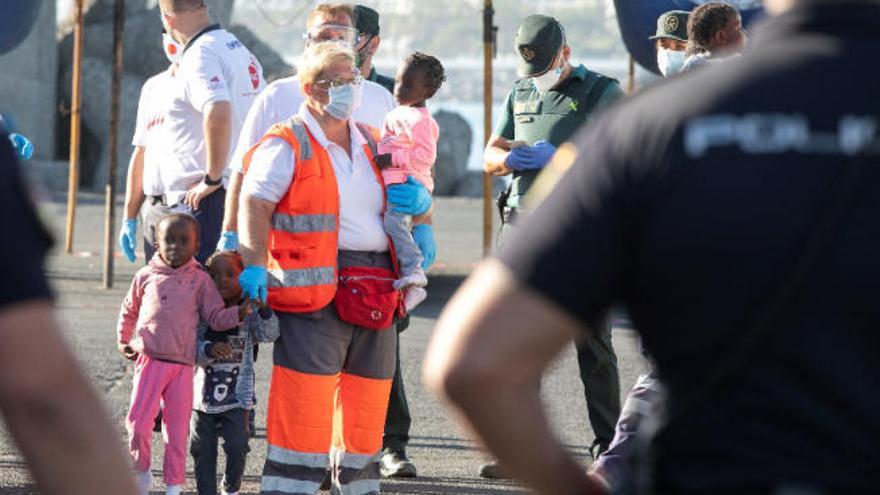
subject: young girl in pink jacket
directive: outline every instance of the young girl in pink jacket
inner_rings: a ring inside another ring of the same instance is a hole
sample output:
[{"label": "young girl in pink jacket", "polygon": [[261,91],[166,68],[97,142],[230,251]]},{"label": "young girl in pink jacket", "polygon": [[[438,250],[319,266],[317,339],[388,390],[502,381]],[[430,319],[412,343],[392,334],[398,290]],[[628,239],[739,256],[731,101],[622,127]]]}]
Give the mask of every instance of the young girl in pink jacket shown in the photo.
[{"label": "young girl in pink jacket", "polygon": [[193,399],[193,368],[195,364],[197,327],[200,318],[215,330],[235,329],[250,311],[247,300],[240,306],[227,308],[211,278],[192,257],[198,250],[198,225],[193,217],[182,214],[172,214],[160,220],[156,227],[158,250],[147,266],[138,271],[122,306],[117,327],[119,351],[128,359],[136,361],[133,387],[127,425],[130,441],[130,451],[142,493],[148,494],[152,484],[150,468],[152,427],[161,402],[163,408],[164,452],[163,478],[167,486],[166,494],[179,495],[184,482],[188,429]]},{"label": "young girl in pink jacket", "polygon": [[[426,101],[433,96],[445,80],[444,67],[435,57],[417,52],[408,57],[397,73],[394,91],[399,106],[386,115],[376,163],[381,167],[385,187],[414,180],[422,184],[429,192],[433,192],[434,185],[432,171],[435,160],[439,127],[426,106]],[[424,288],[428,283],[423,266],[423,256],[413,238],[411,216],[399,213],[389,204],[385,214],[385,228],[393,243],[399,263],[401,278],[393,284],[396,289],[405,289],[404,302],[408,311],[424,300],[427,294]]]}]

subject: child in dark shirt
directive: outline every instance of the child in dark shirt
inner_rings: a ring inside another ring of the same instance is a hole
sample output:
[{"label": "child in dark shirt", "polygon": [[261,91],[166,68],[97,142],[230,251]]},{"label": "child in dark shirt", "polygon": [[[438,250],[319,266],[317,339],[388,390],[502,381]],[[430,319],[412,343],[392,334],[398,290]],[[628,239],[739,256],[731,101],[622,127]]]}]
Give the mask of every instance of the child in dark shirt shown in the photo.
[{"label": "child in dark shirt", "polygon": [[[249,417],[254,405],[254,344],[276,341],[280,334],[277,318],[268,306],[247,317],[237,329],[226,332],[216,332],[208,329],[206,325],[200,325],[197,346],[197,368],[195,377],[193,415],[191,426],[191,450],[199,495],[217,495],[217,455],[219,437],[223,437],[223,447],[226,454],[226,466],[221,493],[232,495],[238,493],[243,475],[250,436]],[[227,307],[234,307],[242,301],[242,293],[239,278],[243,265],[241,255],[231,251],[221,251],[210,257],[205,264]]]}]

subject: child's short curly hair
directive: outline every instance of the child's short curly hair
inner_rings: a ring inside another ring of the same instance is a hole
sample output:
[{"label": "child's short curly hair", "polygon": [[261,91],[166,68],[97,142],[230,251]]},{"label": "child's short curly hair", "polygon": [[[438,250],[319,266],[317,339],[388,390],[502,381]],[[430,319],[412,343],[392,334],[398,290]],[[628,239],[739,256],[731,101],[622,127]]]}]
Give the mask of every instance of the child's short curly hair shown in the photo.
[{"label": "child's short curly hair", "polygon": [[206,260],[205,269],[210,272],[214,263],[220,259],[226,259],[231,261],[232,263],[237,264],[240,270],[244,270],[243,258],[240,253],[233,251],[218,251],[213,254]]},{"label": "child's short curly hair", "polygon": [[444,67],[438,59],[430,55],[419,52],[415,52],[408,57],[405,62],[408,67],[418,69],[424,74],[428,92],[426,95],[429,98],[433,96],[441,86],[446,79]]}]

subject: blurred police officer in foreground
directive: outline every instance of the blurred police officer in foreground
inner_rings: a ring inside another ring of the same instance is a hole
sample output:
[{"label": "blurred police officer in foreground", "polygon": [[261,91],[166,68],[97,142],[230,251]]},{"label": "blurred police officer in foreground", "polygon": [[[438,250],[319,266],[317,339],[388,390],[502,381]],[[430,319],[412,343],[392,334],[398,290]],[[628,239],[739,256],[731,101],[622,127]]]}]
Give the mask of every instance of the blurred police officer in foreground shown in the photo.
[{"label": "blurred police officer in foreground", "polygon": [[880,166],[880,100],[876,98],[880,69],[872,61],[880,49],[880,1],[765,0],[771,18],[753,33],[749,54],[654,86],[614,109],[573,140],[571,168],[548,198],[533,212],[496,257],[483,264],[448,305],[437,326],[425,365],[426,383],[452,400],[472,429],[507,468],[540,493],[558,495],[598,493],[599,489],[550,431],[535,384],[546,368],[571,339],[594,332],[587,324],[616,302],[626,305],[669,393],[667,423],[653,440],[650,479],[657,493],[874,493],[880,468],[880,336],[880,284]]},{"label": "blurred police officer in foreground", "polygon": [[[512,184],[499,199],[503,222],[501,235],[505,237],[524,212],[522,200],[543,168],[548,164],[557,147],[566,141],[597,113],[624,95],[617,81],[570,62],[571,48],[566,43],[564,29],[556,19],[543,15],[533,15],[526,18],[519,28],[515,43],[520,60],[516,72],[523,78],[516,82],[506,98],[501,117],[484,153],[484,170],[493,175],[512,175]],[[587,399],[589,417],[596,437],[591,451],[596,455],[606,449],[613,437],[615,424],[620,411],[619,382],[616,356],[612,347],[610,326],[597,334],[588,336],[578,343],[578,360]],[[491,463],[481,469],[481,475],[488,477],[506,477]]]}]

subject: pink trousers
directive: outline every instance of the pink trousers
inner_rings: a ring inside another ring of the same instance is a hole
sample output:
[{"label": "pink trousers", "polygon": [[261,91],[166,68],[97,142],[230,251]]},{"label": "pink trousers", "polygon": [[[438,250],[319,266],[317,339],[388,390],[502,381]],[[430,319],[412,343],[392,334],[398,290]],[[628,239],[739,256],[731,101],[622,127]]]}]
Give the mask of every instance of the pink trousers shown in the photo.
[{"label": "pink trousers", "polygon": [[171,485],[183,484],[185,480],[185,469],[188,440],[188,426],[190,421],[193,398],[193,366],[157,360],[140,354],[136,362],[131,402],[126,424],[129,435],[129,447],[135,470],[141,473],[151,468],[151,448],[154,420],[159,411],[161,402],[163,414],[163,431],[164,449],[163,478],[166,484]]}]

